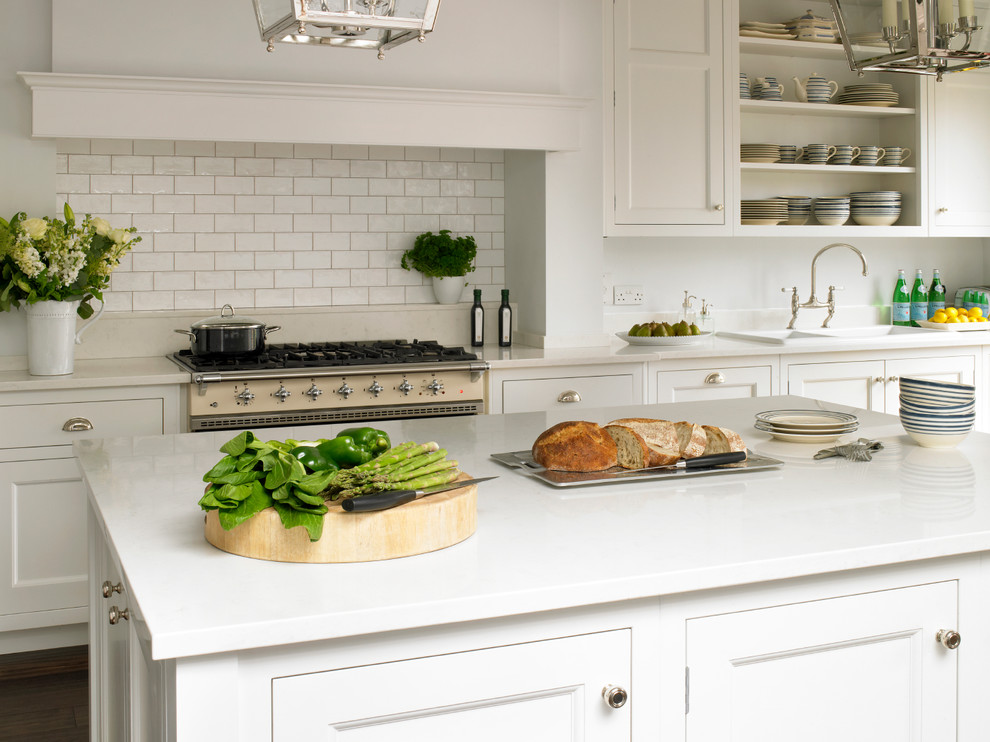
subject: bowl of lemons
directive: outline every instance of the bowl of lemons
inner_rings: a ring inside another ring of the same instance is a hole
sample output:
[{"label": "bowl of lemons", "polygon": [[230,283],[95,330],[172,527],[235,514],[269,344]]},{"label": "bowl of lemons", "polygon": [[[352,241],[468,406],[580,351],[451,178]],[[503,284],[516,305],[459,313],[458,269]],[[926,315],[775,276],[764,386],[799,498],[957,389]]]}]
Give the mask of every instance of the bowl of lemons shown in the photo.
[{"label": "bowl of lemons", "polygon": [[918,325],[926,328],[953,331],[967,331],[986,330],[990,329],[990,324],[981,307],[975,305],[969,309],[949,306],[942,309],[937,309],[929,320],[918,320]]}]

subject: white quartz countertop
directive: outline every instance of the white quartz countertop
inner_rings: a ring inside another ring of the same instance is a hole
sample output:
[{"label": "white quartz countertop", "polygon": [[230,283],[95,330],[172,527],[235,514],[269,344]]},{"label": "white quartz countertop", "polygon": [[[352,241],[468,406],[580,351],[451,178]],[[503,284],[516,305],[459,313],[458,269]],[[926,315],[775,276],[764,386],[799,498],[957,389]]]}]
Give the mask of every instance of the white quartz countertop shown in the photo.
[{"label": "white quartz countertop", "polygon": [[0,392],[75,389],[99,387],[118,387],[184,383],[190,381],[190,373],[163,357],[76,360],[73,365],[73,374],[53,376],[31,376],[26,369],[16,370],[0,370]]},{"label": "white quartz countertop", "polygon": [[[234,434],[223,432],[79,442],[75,445],[96,511],[120,559],[130,587],[130,600],[145,620],[154,659],[193,656],[626,600],[990,550],[990,459],[985,455],[990,435],[973,433],[956,450],[921,449],[904,433],[896,417],[862,411],[859,435],[881,440],[885,447],[870,463],[811,458],[824,444],[781,443],[752,428],[753,414],[768,409],[811,408],[848,409],[791,396],[583,411],[584,419],[600,422],[631,414],[690,420],[732,428],[742,433],[752,451],[782,459],[779,469],[557,489],[490,460],[490,454],[528,449],[540,431],[566,418],[567,411],[380,423],[394,440],[436,440],[451,450],[469,475],[500,477],[479,486],[478,532],[460,544],[432,553],[386,561],[352,564],[284,564],[232,556],[209,545],[203,537],[203,514],[197,506],[203,475],[222,455],[216,449]],[[329,437],[339,426],[266,430],[264,438]]]}]

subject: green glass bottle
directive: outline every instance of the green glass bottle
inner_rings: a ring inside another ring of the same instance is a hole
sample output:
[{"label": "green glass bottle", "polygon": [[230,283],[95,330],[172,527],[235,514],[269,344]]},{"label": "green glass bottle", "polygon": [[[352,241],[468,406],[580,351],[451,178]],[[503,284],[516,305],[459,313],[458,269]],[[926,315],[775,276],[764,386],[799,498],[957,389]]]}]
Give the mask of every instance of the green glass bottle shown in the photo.
[{"label": "green glass bottle", "polygon": [[911,326],[919,326],[917,321],[926,321],[928,318],[928,290],[924,283],[922,270],[917,268],[915,281],[911,292],[910,301],[910,314]]},{"label": "green glass bottle", "polygon": [[907,289],[905,274],[903,269],[899,269],[897,281],[895,285],[892,302],[892,324],[899,326],[910,326],[910,295]]},{"label": "green glass bottle", "polygon": [[928,318],[930,319],[937,310],[945,308],[945,287],[940,276],[939,268],[933,269],[933,279],[928,294]]}]

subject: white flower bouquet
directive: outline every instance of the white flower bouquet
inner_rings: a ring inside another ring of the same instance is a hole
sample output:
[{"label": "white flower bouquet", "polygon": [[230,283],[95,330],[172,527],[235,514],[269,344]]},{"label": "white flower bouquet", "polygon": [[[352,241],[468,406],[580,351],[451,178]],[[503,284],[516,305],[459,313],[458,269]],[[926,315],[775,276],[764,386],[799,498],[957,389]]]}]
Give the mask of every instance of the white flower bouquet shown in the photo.
[{"label": "white flower bouquet", "polygon": [[64,208],[64,221],[56,218],[28,218],[24,212],[19,212],[8,222],[0,217],[0,312],[19,307],[22,302],[29,304],[45,300],[62,301],[81,300],[77,313],[84,319],[95,313],[88,301],[93,298],[103,302],[102,292],[109,284],[110,274],[118,265],[123,256],[141,237],[134,237],[135,228],[115,229],[104,219],[87,215],[81,224],[77,224],[71,208],[66,204]]}]

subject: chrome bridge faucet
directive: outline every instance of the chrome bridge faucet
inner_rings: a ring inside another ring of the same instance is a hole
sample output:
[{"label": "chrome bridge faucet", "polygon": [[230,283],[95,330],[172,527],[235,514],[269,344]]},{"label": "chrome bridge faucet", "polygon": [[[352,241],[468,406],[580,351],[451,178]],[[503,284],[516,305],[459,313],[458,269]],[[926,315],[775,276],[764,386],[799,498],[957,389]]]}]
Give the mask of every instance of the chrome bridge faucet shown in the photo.
[{"label": "chrome bridge faucet", "polygon": [[821,255],[832,248],[839,247],[846,247],[855,252],[861,260],[863,268],[862,275],[868,276],[868,267],[866,257],[858,248],[846,243],[833,243],[823,248],[816,253],[812,261],[811,270],[811,291],[809,299],[805,303],[800,302],[797,286],[780,290],[785,293],[791,291],[791,306],[792,316],[787,328],[793,330],[800,308],[825,308],[829,311],[822,325],[826,329],[835,312],[835,292],[844,288],[840,286],[830,285],[826,302],[821,302],[816,295],[816,263]]}]

